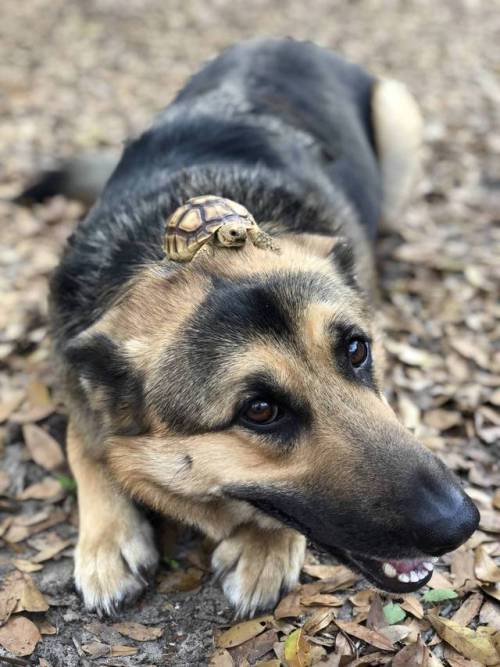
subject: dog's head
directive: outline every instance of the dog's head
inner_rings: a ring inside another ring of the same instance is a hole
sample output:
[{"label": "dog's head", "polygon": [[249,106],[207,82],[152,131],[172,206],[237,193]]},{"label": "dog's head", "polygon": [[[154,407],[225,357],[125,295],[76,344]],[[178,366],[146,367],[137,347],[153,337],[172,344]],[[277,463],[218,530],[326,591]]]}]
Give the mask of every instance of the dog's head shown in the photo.
[{"label": "dog's head", "polygon": [[241,249],[219,249],[182,268],[160,267],[145,269],[124,291],[121,299],[93,329],[83,334],[66,351],[90,403],[108,433],[106,454],[117,476],[139,498],[162,498],[232,503],[230,507],[272,517],[295,528],[360,569],[375,584],[388,591],[405,592],[418,588],[431,577],[431,559],[460,545],[477,526],[478,512],[449,471],[400,424],[382,395],[384,355],[372,313],[355,280],[342,243],[300,238],[282,239],[280,255],[247,245]]}]

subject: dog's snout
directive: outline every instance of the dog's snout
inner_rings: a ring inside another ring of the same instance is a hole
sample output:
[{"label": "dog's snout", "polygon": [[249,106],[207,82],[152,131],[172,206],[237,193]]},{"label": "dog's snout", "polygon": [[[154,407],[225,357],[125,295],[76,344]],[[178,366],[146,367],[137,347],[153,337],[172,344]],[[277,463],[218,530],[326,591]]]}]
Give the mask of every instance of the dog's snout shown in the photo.
[{"label": "dog's snout", "polygon": [[439,556],[456,548],[466,541],[478,526],[479,520],[479,513],[475,505],[451,477],[444,481],[427,478],[418,485],[417,498],[416,502],[411,503],[411,513],[408,517],[415,545],[423,552],[430,555]]}]

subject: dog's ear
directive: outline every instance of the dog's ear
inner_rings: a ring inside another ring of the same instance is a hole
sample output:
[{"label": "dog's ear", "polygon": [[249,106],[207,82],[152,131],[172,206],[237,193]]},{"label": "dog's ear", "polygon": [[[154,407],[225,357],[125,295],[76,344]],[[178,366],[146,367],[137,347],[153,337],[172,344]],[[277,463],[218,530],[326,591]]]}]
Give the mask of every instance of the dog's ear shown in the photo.
[{"label": "dog's ear", "polygon": [[107,335],[99,332],[84,332],[71,341],[65,348],[63,352],[71,372],[77,376],[77,383],[88,405],[105,428],[113,428],[114,432],[131,435],[143,432],[145,425],[144,384],[142,374],[127,357],[123,349]]},{"label": "dog's ear", "polygon": [[284,238],[288,238],[292,241],[298,244],[309,253],[314,255],[323,259],[327,258],[331,259],[333,265],[348,285],[358,288],[358,284],[356,278],[355,268],[356,264],[354,250],[352,246],[344,236],[328,236],[320,234],[302,233],[294,235],[284,235]]}]

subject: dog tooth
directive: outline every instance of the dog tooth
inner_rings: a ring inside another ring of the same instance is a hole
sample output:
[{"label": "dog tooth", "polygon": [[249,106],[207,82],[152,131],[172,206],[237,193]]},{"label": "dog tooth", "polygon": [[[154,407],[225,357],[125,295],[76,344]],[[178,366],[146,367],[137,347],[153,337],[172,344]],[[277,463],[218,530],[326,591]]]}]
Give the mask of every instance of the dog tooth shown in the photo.
[{"label": "dog tooth", "polygon": [[394,578],[396,576],[397,572],[395,568],[389,563],[385,562],[383,565],[383,571],[386,576],[390,578]]},{"label": "dog tooth", "polygon": [[403,574],[399,574],[398,577],[399,581],[403,582],[404,583],[409,583],[410,581],[410,577],[408,574],[404,573]]},{"label": "dog tooth", "polygon": [[434,568],[433,563],[428,561],[424,561],[423,564],[424,568],[428,570],[429,571],[433,571]]},{"label": "dog tooth", "polygon": [[438,557],[433,557],[429,560],[433,563],[437,563],[439,559]]},{"label": "dog tooth", "polygon": [[418,574],[417,575],[417,571],[414,570],[410,572],[410,581],[414,583],[418,582],[420,578]]}]

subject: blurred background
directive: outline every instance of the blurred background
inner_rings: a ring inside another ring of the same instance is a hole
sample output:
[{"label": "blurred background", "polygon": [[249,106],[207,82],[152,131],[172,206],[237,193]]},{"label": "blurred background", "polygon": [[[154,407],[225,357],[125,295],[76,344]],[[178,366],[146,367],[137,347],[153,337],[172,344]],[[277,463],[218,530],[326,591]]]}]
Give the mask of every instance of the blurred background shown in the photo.
[{"label": "blurred background", "polygon": [[[90,654],[81,648],[95,641],[110,645],[127,644],[141,648],[111,664],[203,665],[213,648],[213,629],[230,619],[228,606],[203,572],[201,556],[179,561],[189,583],[164,584],[163,593],[152,593],[126,618],[162,625],[163,638],[143,646],[112,633],[83,612],[71,584],[71,550],[76,534],[74,487],[59,454],[66,421],[54,381],[46,336],[47,279],[71,230],[84,212],[80,204],[59,198],[30,209],[8,203],[38,171],[65,157],[98,147],[118,146],[145,128],[194,71],[229,44],[255,36],[291,36],[328,46],[377,74],[402,79],[416,96],[425,118],[424,168],[415,198],[397,230],[383,236],[377,245],[382,299],[381,318],[386,331],[389,356],[389,397],[404,422],[459,474],[483,512],[481,539],[467,546],[459,561],[445,560],[442,575],[460,594],[451,615],[473,590],[481,596],[474,623],[481,622],[480,610],[500,597],[497,580],[481,580],[474,568],[474,552],[482,545],[492,560],[499,555],[500,513],[498,447],[500,436],[500,302],[500,2],[496,0],[312,0],[308,2],[283,0],[8,0],[2,4],[0,27],[0,477],[0,576],[22,571],[16,560],[44,565],[40,568],[25,568],[52,606],[44,618],[50,628],[31,648],[41,665],[82,665]],[[444,644],[437,637],[434,652],[444,664],[461,665]],[[40,560],[40,549],[59,544],[53,555]],[[8,653],[0,632],[0,656]],[[457,577],[468,562],[468,577]],[[347,618],[355,608],[347,602]],[[428,641],[429,625],[421,630]]]}]

